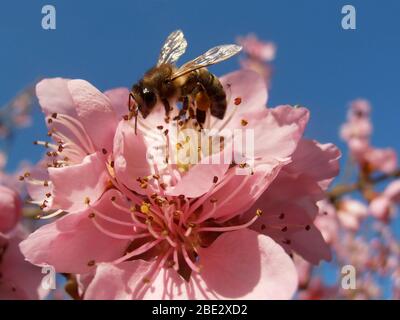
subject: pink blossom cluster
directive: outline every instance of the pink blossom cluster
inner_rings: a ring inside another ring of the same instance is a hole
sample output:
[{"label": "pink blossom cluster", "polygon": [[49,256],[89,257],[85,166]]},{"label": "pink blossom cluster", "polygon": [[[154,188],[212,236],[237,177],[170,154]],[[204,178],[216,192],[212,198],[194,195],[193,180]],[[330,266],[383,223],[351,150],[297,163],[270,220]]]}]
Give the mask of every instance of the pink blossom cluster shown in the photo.
[{"label": "pink blossom cluster", "polygon": [[[347,142],[349,160],[343,174],[350,172],[354,174],[342,178],[342,182],[333,187],[328,193],[328,197],[318,203],[320,212],[315,221],[325,240],[332,248],[335,263],[339,272],[344,265],[352,265],[356,271],[356,288],[352,290],[343,290],[340,275],[336,285],[326,285],[321,278],[316,278],[319,269],[314,269],[308,263],[301,260],[296,262],[301,277],[299,298],[306,299],[331,299],[335,298],[356,299],[377,299],[382,297],[383,293],[381,283],[384,278],[392,278],[392,299],[398,297],[399,279],[400,246],[394,232],[395,228],[393,222],[396,212],[396,207],[400,202],[400,172],[398,168],[397,156],[394,150],[390,148],[381,149],[371,146],[370,141],[372,130],[372,125],[370,117],[371,107],[367,100],[357,99],[350,104],[346,123],[341,126],[340,135]],[[385,182],[387,187],[378,186]]]},{"label": "pink blossom cluster", "polygon": [[[172,101],[169,118],[160,102],[145,119],[140,114],[137,119],[129,117],[129,89],[121,87],[102,92],[84,79],[45,78],[36,85],[35,91],[48,128],[47,139],[33,142],[43,151],[43,159],[33,166],[22,165],[17,173],[5,173],[7,154],[0,152],[0,299],[42,299],[48,295],[40,268],[49,266],[66,278],[65,292],[73,299],[339,299],[376,299],[384,297],[381,279],[391,279],[391,298],[400,299],[400,247],[394,231],[396,208],[400,202],[400,172],[395,151],[390,148],[377,148],[371,144],[372,127],[370,103],[362,98],[351,102],[346,121],[340,128],[340,136],[346,143],[348,160],[338,180],[341,152],[333,143],[322,143],[303,136],[311,115],[307,108],[287,105],[267,107],[272,65],[276,52],[275,45],[250,35],[236,39],[246,53],[239,70],[219,78],[227,94],[228,106],[225,116],[221,121],[208,113],[202,129],[193,117],[182,114],[179,104]],[[4,117],[13,120],[17,127],[27,123],[33,93],[24,94],[14,100]],[[254,140],[242,143],[253,148],[252,153],[244,153],[226,132],[249,131]],[[342,266],[354,266],[356,288],[348,289],[342,287]],[[326,281],[322,268],[327,265],[335,269],[336,281]],[[64,292],[58,287],[51,297],[64,299]]]},{"label": "pink blossom cluster", "polygon": [[274,43],[270,42],[266,42],[258,39],[255,34],[250,34],[243,37],[237,37],[237,43],[242,46],[245,56],[240,62],[241,68],[254,71],[260,74],[264,79],[268,87],[270,87],[270,83],[272,76],[273,71],[271,63],[275,58],[277,49]]},{"label": "pink blossom cluster", "polygon": [[[47,160],[23,177],[33,202],[44,210],[43,218],[57,218],[30,235],[20,246],[27,260],[36,265],[51,265],[60,273],[75,274],[81,299],[174,299],[179,298],[202,299],[244,298],[255,299],[289,299],[297,290],[297,273],[291,257],[295,252],[314,264],[331,258],[330,249],[313,222],[318,213],[317,201],[324,198],[326,189],[338,172],[339,151],[336,146],[302,138],[309,116],[309,110],[285,105],[272,108],[266,108],[267,92],[263,79],[254,72],[243,69],[220,78],[223,84],[231,93],[226,120],[207,119],[205,129],[245,128],[255,130],[254,159],[244,159],[242,163],[209,162],[210,158],[219,159],[225,151],[235,152],[228,140],[214,152],[204,146],[199,148],[200,160],[197,164],[169,163],[167,158],[164,164],[152,162],[148,152],[161,137],[156,133],[162,131],[164,147],[168,146],[170,158],[185,145],[190,149],[194,144],[170,133],[196,127],[193,119],[186,119],[183,125],[166,120],[161,104],[147,119],[139,119],[137,135],[134,129],[134,120],[127,117],[128,88],[119,88],[102,93],[85,80],[45,79],[36,86],[37,95],[48,125],[52,142],[36,141],[48,149]],[[246,167],[247,162],[253,162],[250,175],[236,175],[236,167]],[[172,114],[180,112],[174,105]]]},{"label": "pink blossom cluster", "polygon": [[14,131],[20,128],[23,128],[31,124],[31,111],[34,104],[34,86],[29,86],[16,95],[11,101],[0,107],[0,138],[3,139],[12,137]]}]

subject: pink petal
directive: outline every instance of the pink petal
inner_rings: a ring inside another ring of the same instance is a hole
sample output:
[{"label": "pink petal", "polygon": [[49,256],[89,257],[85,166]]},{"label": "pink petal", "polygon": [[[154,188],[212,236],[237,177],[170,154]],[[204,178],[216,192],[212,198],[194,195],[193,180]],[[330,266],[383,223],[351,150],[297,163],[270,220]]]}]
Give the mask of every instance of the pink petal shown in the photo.
[{"label": "pink petal", "polygon": [[254,144],[256,157],[262,157],[264,162],[273,162],[277,159],[283,159],[293,154],[303,134],[304,130],[309,118],[309,111],[304,108],[296,108],[289,106],[278,106],[267,111],[264,116],[260,116],[259,121],[250,127],[255,129],[254,135],[255,139]]},{"label": "pink petal", "polygon": [[63,114],[69,115],[75,117],[77,116],[75,108],[75,105],[73,101],[67,85],[69,80],[61,78],[54,78],[50,79],[45,79],[39,82],[36,86],[36,94],[38,98],[41,107],[46,116],[50,116],[54,113]]},{"label": "pink petal", "polygon": [[98,266],[94,277],[90,283],[85,293],[84,298],[87,300],[131,300],[136,298],[135,289],[136,289],[144,285],[143,280],[152,266],[152,263],[141,260],[136,260],[134,261],[126,262],[116,265],[104,263]]},{"label": "pink petal", "polygon": [[[247,211],[270,185],[278,174],[280,169],[287,163],[283,162],[280,164],[275,166],[265,165],[259,165],[253,175],[235,175],[221,188],[215,192],[211,191],[209,197],[209,201],[206,201],[203,205],[202,213],[206,214],[212,210],[216,204],[217,208],[212,218],[225,220]],[[230,175],[235,174],[230,171]],[[217,200],[215,204],[212,201]],[[224,183],[223,179],[220,183]],[[229,170],[236,170],[234,168]],[[224,179],[229,179],[225,177]]]},{"label": "pink petal", "polygon": [[184,174],[180,181],[178,181],[176,185],[167,188],[166,194],[173,196],[185,195],[186,197],[193,198],[199,197],[209,191],[214,184],[214,178],[220,180],[228,169],[229,168],[229,164],[222,163],[218,164],[213,164],[211,159],[216,155],[202,159],[201,162],[193,166],[188,172]]},{"label": "pink petal", "polygon": [[391,148],[380,149],[376,148],[370,148],[365,155],[365,159],[374,169],[385,173],[390,174],[397,168],[397,155],[395,150]]},{"label": "pink petal", "polygon": [[339,172],[339,159],[341,155],[340,151],[334,144],[321,144],[316,141],[310,140],[302,139],[293,155],[293,162],[286,167],[285,168],[286,171],[294,174],[304,174],[316,180],[324,190],[326,189],[333,178],[337,176]]},{"label": "pink petal", "polygon": [[140,184],[137,180],[137,178],[143,178],[152,174],[148,159],[148,148],[144,139],[142,132],[139,130],[135,136],[134,128],[130,122],[126,121],[121,121],[118,126],[114,141],[114,168],[118,181],[122,183],[127,187],[139,193],[144,193],[143,189],[141,189]]},{"label": "pink petal", "polygon": [[39,268],[25,261],[23,255],[22,255],[18,246],[21,241],[26,237],[27,233],[24,229],[18,228],[17,232],[8,241],[8,245],[5,253],[2,259],[0,270],[2,277],[0,284],[0,300],[7,299],[39,299],[44,297],[49,292],[41,287],[41,282],[44,276]]},{"label": "pink petal", "polygon": [[296,269],[292,261],[282,248],[270,238],[247,229],[240,229],[242,230],[222,234],[210,247],[199,250],[200,262],[202,269],[200,275],[210,291],[220,299],[290,299],[293,295],[297,288],[297,274]]},{"label": "pink petal", "polygon": [[5,233],[9,232],[15,227],[18,222],[21,215],[21,202],[18,195],[15,191],[8,188],[0,185],[0,232]]},{"label": "pink petal", "polygon": [[393,204],[388,197],[384,196],[380,196],[371,201],[371,202],[369,206],[369,210],[371,214],[375,217],[379,219],[386,219],[388,216],[390,212],[391,208]]},{"label": "pink petal", "polygon": [[384,191],[384,196],[385,196],[393,201],[398,202],[400,202],[400,179],[399,179],[392,182],[388,185]]},{"label": "pink petal", "polygon": [[49,175],[53,185],[52,195],[53,197],[53,205],[55,208],[62,209],[66,211],[71,211],[80,210],[85,208],[85,204],[88,198],[93,203],[97,200],[106,189],[108,180],[108,176],[106,170],[105,162],[102,155],[98,152],[94,154],[86,156],[82,163],[70,166],[59,168],[49,168]]},{"label": "pink petal", "polygon": [[227,94],[228,108],[235,108],[235,99],[240,97],[240,104],[237,105],[237,116],[243,115],[255,111],[265,108],[268,96],[266,85],[262,77],[257,72],[246,70],[239,70],[228,74],[220,78],[221,83],[224,87]]},{"label": "pink petal", "polygon": [[117,88],[109,90],[104,92],[105,95],[110,99],[112,107],[117,117],[117,119],[121,119],[123,116],[128,114],[128,108],[129,92],[128,88],[120,87],[122,88]]},{"label": "pink petal", "polygon": [[[79,213],[69,214],[61,218],[54,222],[44,225],[29,236],[26,240],[21,243],[20,247],[27,260],[36,265],[53,265],[57,272],[74,273],[84,273],[92,271],[93,267],[91,261],[97,263],[114,260],[122,256],[130,240],[112,238],[98,230],[89,216],[91,210],[89,209]],[[119,193],[115,191],[109,191],[103,196],[104,200],[93,206],[99,211],[107,215],[112,218],[127,222],[129,221],[129,215],[115,208],[109,199],[114,196],[122,203],[121,197]],[[118,234],[129,234],[133,233],[132,228],[127,226],[113,225],[104,221],[99,217],[94,218],[106,229]]]},{"label": "pink petal", "polygon": [[104,148],[108,151],[112,150],[112,143],[117,123],[116,115],[112,107],[110,99],[88,82],[83,80],[70,80],[68,83],[68,88],[75,103],[78,116],[95,146],[100,150]]},{"label": "pink petal", "polygon": [[257,209],[261,209],[263,214],[251,227],[251,229],[264,233],[277,241],[283,244],[290,241],[288,245],[284,245],[290,253],[293,250],[310,262],[316,264],[322,259],[330,260],[330,250],[319,231],[313,225],[313,221],[319,211],[316,202],[323,197],[320,187],[316,184],[314,180],[304,176],[293,177],[282,170],[278,176],[266,191],[246,214],[246,219],[254,214]]},{"label": "pink petal", "polygon": [[85,299],[167,299],[171,300],[182,299],[287,299],[291,298],[297,287],[297,277],[296,270],[291,260],[281,247],[269,238],[248,230],[242,230],[234,232],[225,233],[216,240],[211,247],[199,251],[202,270],[200,274],[192,274],[191,280],[187,282],[172,269],[161,268],[150,285],[144,285],[143,280],[149,277],[149,272],[155,264],[139,260],[127,262],[117,265],[103,264],[98,267],[96,274],[85,295]]}]

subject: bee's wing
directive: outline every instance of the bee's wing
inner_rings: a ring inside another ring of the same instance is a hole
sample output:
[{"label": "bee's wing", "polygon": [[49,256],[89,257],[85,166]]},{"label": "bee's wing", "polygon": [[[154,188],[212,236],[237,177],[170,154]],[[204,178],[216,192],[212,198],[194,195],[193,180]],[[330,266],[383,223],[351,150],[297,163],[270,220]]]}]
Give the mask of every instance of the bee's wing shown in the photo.
[{"label": "bee's wing", "polygon": [[185,51],[187,46],[187,42],[181,30],[176,30],[169,35],[164,44],[161,50],[158,61],[157,66],[158,66],[164,63],[169,63],[174,64],[178,59]]},{"label": "bee's wing", "polygon": [[173,74],[171,78],[174,79],[194,70],[214,64],[225,60],[240,52],[242,49],[242,47],[237,45],[232,44],[230,45],[223,45],[212,48],[200,56],[191,61],[188,62],[183,65]]}]

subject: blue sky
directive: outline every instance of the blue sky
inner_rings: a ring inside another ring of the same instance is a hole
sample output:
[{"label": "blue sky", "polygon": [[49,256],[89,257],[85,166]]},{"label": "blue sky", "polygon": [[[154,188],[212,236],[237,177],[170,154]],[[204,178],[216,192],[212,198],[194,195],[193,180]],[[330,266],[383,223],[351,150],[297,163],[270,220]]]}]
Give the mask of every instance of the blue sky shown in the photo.
[{"label": "blue sky", "polygon": [[[253,32],[262,39],[274,41],[278,47],[277,59],[274,63],[275,70],[269,102],[270,106],[288,103],[306,105],[311,111],[311,121],[306,135],[324,142],[334,142],[343,147],[337,136],[338,128],[345,118],[347,104],[350,100],[361,97],[369,99],[373,106],[373,118],[375,129],[373,141],[376,146],[391,146],[400,151],[399,127],[400,21],[400,1],[394,0],[347,0],[323,0],[220,1],[156,0],[70,1],[50,0],[44,1],[2,0],[0,6],[0,105],[6,102],[19,90],[39,77],[65,77],[86,79],[102,90],[118,86],[131,86],[150,67],[155,63],[162,43],[170,32],[179,28],[183,30],[190,45],[182,61],[189,60],[215,45],[234,42],[237,36]],[[21,159],[39,160],[41,150],[31,144],[33,140],[47,137],[43,119],[38,111],[34,115],[33,126],[18,133],[10,155],[8,169],[12,170]],[[46,4],[54,5],[57,13],[57,30],[48,31],[41,29],[41,7]],[[346,4],[353,4],[357,13],[357,30],[343,30],[341,26],[341,7]],[[211,69],[217,76],[238,68],[238,59],[232,59]]]},{"label": "blue sky", "polygon": [[[293,0],[253,1],[213,1],[205,0],[196,2],[169,0],[137,0],[93,1],[39,1],[5,0],[0,4],[0,84],[0,104],[5,102],[28,83],[39,77],[53,77],[57,76],[87,79],[102,90],[117,86],[130,86],[156,61],[161,44],[170,32],[178,28],[184,31],[190,45],[182,61],[192,58],[217,44],[234,42],[236,36],[254,32],[262,39],[274,41],[279,46],[269,104],[271,106],[287,103],[305,105],[310,109],[312,116],[307,135],[322,141],[333,141],[343,146],[337,138],[337,128],[344,119],[347,102],[358,97],[366,97],[374,106],[375,144],[381,146],[391,145],[400,151],[400,142],[396,133],[399,117],[399,89],[400,55],[399,22],[400,2],[395,0],[347,1]],[[13,168],[18,160],[25,156],[38,159],[40,151],[31,145],[30,141],[44,136],[43,121],[40,115],[36,115],[33,127],[20,133],[11,152],[9,168]],[[49,31],[41,28],[41,7],[46,4],[54,4],[57,14],[57,29]],[[357,14],[357,30],[343,30],[341,26],[341,7],[349,3],[355,6]],[[236,58],[211,68],[218,76],[238,67]]]}]

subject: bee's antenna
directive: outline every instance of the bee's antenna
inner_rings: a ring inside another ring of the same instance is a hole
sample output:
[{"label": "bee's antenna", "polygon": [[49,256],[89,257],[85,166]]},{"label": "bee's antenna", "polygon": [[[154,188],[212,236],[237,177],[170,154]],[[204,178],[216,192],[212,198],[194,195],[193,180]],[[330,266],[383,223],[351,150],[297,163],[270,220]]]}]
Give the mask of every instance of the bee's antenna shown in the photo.
[{"label": "bee's antenna", "polygon": [[135,101],[134,97],[131,91],[129,94],[129,99],[128,104],[129,114],[128,119],[132,119],[133,115],[135,118],[135,124],[134,128],[135,132],[135,135],[137,135],[137,131],[138,115],[138,110],[137,106],[133,107],[131,102],[132,100]]},{"label": "bee's antenna", "polygon": [[137,135],[137,128],[138,116],[138,112],[136,112],[135,115],[135,124],[134,128],[135,132],[135,135]]}]

